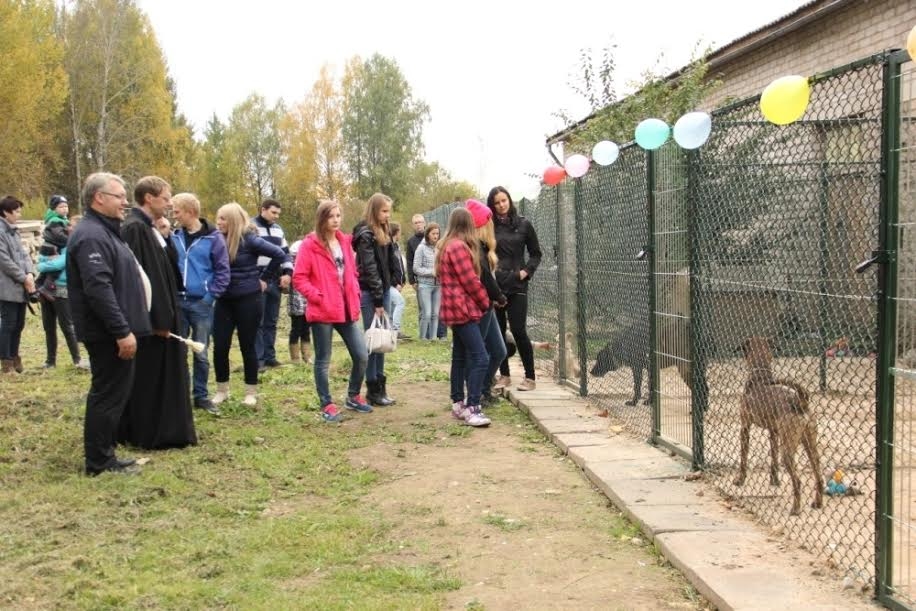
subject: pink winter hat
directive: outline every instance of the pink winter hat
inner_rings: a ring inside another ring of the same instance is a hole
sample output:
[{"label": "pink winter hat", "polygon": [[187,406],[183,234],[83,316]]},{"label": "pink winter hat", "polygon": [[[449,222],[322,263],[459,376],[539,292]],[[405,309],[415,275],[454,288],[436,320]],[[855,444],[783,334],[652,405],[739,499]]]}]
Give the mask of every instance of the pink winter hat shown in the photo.
[{"label": "pink winter hat", "polygon": [[465,204],[466,209],[470,212],[474,222],[475,228],[479,228],[483,226],[489,221],[492,216],[492,211],[485,205],[479,201],[474,199],[468,199]]}]

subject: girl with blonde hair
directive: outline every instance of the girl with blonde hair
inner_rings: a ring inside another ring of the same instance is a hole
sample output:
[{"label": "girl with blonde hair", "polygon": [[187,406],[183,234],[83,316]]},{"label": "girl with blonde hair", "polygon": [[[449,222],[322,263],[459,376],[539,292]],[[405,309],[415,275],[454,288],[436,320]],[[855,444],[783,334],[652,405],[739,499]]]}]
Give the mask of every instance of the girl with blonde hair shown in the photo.
[{"label": "girl with blonde hair", "polygon": [[[217,212],[216,221],[217,229],[224,237],[229,256],[230,270],[229,286],[216,301],[213,324],[214,362],[218,390],[211,402],[217,406],[229,397],[229,353],[233,333],[238,329],[239,344],[243,359],[245,390],[244,405],[253,406],[257,404],[258,363],[255,342],[263,308],[261,294],[268,286],[264,278],[271,278],[284,262],[290,261],[282,249],[259,237],[256,228],[243,208],[237,203],[224,204]],[[263,272],[258,269],[257,263],[260,256],[268,257],[270,262]]]},{"label": "girl with blonde hair", "polygon": [[[389,221],[392,209],[392,199],[384,194],[375,192],[367,202],[363,220],[354,227],[352,247],[356,254],[361,299],[360,303],[364,328],[368,329],[375,316],[383,317],[390,308],[390,288],[401,284],[400,267],[390,234]],[[367,399],[370,404],[378,406],[390,406],[396,401],[387,395],[387,380],[384,370],[385,354],[369,354],[366,372]]]},{"label": "girl with blonde hair", "polygon": [[487,426],[491,421],[481,413],[481,392],[488,365],[489,357],[481,333],[479,323],[490,308],[491,303],[481,279],[481,266],[480,247],[472,214],[467,208],[456,208],[450,215],[446,232],[438,250],[435,267],[441,285],[442,297],[440,309],[440,319],[453,331],[452,361],[450,374],[452,409],[453,417],[471,426]]},{"label": "girl with blonde hair", "polygon": [[481,407],[487,407],[497,401],[492,392],[494,377],[500,365],[507,355],[507,348],[497,320],[496,309],[504,308],[507,303],[507,298],[500,289],[493,272],[497,267],[497,262],[495,230],[490,209],[482,203],[473,199],[468,199],[465,206],[471,214],[476,228],[476,236],[479,242],[481,267],[480,278],[493,305],[484,314],[479,322],[480,332],[489,356],[487,372],[482,385]]}]

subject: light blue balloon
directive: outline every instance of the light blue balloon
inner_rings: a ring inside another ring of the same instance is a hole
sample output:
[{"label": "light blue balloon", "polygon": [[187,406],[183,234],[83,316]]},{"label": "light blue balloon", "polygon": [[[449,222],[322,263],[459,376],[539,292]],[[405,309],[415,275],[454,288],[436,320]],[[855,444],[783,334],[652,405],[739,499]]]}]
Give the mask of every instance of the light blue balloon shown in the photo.
[{"label": "light blue balloon", "polygon": [[667,140],[670,134],[670,127],[662,120],[655,118],[650,118],[640,122],[635,131],[635,139],[637,144],[645,150],[654,150],[662,146]]},{"label": "light blue balloon", "polygon": [[619,148],[617,144],[611,141],[604,140],[595,144],[592,151],[592,160],[599,165],[604,166],[613,164],[617,159],[619,155]]},{"label": "light blue balloon", "polygon": [[691,112],[682,116],[675,124],[673,131],[674,140],[684,149],[696,149],[703,145],[708,139],[710,135],[712,124],[710,115],[704,112]]}]

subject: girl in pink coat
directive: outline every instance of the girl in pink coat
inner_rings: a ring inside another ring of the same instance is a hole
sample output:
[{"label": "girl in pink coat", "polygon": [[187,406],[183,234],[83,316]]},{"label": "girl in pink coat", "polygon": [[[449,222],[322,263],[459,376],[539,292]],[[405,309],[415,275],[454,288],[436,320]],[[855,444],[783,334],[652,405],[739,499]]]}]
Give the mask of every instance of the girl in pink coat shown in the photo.
[{"label": "girl in pink coat", "polygon": [[315,231],[307,235],[299,248],[292,280],[293,287],[306,298],[306,318],[310,324],[314,351],[314,375],[323,420],[330,422],[340,422],[341,415],[330,394],[328,373],[331,356],[331,330],[336,330],[344,342],[352,360],[352,364],[345,407],[361,413],[373,412],[372,408],[359,394],[366,370],[368,354],[363,331],[359,323],[361,297],[353,251],[351,247],[351,236],[340,231],[342,217],[340,205],[334,200],[324,200],[319,204],[316,215]]}]

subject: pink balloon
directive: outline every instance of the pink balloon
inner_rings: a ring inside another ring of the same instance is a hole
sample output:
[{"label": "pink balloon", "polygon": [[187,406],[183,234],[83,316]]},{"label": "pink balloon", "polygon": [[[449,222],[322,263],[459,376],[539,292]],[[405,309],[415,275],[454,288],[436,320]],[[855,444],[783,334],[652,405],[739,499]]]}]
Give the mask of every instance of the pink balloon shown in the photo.
[{"label": "pink balloon", "polygon": [[543,182],[549,186],[554,186],[562,182],[566,175],[566,171],[562,168],[553,164],[545,169],[543,175]]},{"label": "pink balloon", "polygon": [[567,174],[574,178],[578,178],[586,174],[590,165],[589,159],[583,155],[579,154],[575,154],[566,159],[564,166]]}]

